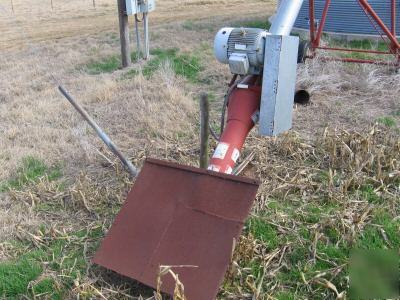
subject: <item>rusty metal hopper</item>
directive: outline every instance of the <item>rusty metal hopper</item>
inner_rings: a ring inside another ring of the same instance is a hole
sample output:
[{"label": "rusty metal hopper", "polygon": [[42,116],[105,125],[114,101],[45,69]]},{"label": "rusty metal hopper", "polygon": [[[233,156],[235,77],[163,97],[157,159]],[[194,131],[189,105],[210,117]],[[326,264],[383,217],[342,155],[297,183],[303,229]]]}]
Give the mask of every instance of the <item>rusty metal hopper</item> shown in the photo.
[{"label": "rusty metal hopper", "polygon": [[[148,159],[121,210],[93,260],[97,264],[155,288],[160,266],[193,265],[197,268],[181,268],[173,269],[185,287],[185,294],[188,300],[210,300],[215,298],[230,261],[234,239],[240,235],[245,220],[248,215],[258,188],[257,181],[156,160]],[[176,282],[167,275],[163,280],[162,291],[172,294]]]}]

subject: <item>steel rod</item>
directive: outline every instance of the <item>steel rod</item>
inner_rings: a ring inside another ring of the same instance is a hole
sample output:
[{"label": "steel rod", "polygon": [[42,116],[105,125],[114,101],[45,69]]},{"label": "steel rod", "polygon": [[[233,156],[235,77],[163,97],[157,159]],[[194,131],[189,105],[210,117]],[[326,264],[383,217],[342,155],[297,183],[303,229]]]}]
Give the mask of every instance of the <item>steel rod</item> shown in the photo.
[{"label": "steel rod", "polygon": [[144,13],[143,16],[144,35],[145,43],[144,55],[144,59],[146,60],[148,59],[150,54],[149,45],[149,26],[148,17],[148,13]]},{"label": "steel rod", "polygon": [[396,13],[397,15],[396,8],[396,0],[391,0],[391,34],[392,32],[393,36],[396,36]]},{"label": "steel rod", "polygon": [[138,174],[138,171],[132,164],[120,151],[117,147],[111,140],[108,136],[97,124],[90,116],[75,100],[61,85],[57,87],[61,93],[72,105],[88,123],[96,132],[101,139],[107,146],[120,160],[125,166],[131,175],[135,178]]},{"label": "steel rod", "polygon": [[319,25],[318,24],[318,29],[317,34],[315,40],[316,40],[316,44],[319,45],[325,25],[328,12],[331,1],[332,0],[326,0],[325,6],[323,11],[321,21]]},{"label": "steel rod", "polygon": [[386,55],[390,55],[394,54],[392,52],[372,50],[357,49],[349,48],[328,47],[322,46],[318,46],[320,47],[315,47],[318,49],[332,51],[336,51],[351,52],[362,53],[379,54]]},{"label": "steel rod", "polygon": [[361,59],[348,58],[334,57],[320,57],[319,59],[322,61],[336,61],[348,63],[352,63],[371,64],[379,65],[396,66],[400,66],[400,64],[392,61],[373,60]]},{"label": "steel rod", "polygon": [[319,44],[316,44],[315,37],[315,7],[314,0],[309,0],[309,13],[310,31],[310,39],[313,50],[313,52],[315,52],[314,49],[315,48],[319,46]]},{"label": "steel rod", "polygon": [[141,49],[140,37],[139,26],[139,21],[136,13],[135,18],[135,27],[136,37],[137,57],[138,62],[139,60],[140,59],[142,50]]},{"label": "steel rod", "polygon": [[200,106],[201,120],[200,127],[201,125],[200,136],[201,134],[200,141],[200,168],[202,168],[207,169],[208,165],[209,155],[208,156],[209,148],[209,131],[210,133],[209,126],[209,102],[208,95],[204,93],[203,93],[200,98]]},{"label": "steel rod", "polygon": [[[396,8],[396,0],[391,0],[391,32],[393,36],[397,38],[396,33],[396,17],[397,13]],[[396,46],[392,41],[391,46],[391,50],[395,52],[396,52]],[[398,60],[400,60],[400,52],[398,55]],[[398,48],[397,50],[399,50]]]}]

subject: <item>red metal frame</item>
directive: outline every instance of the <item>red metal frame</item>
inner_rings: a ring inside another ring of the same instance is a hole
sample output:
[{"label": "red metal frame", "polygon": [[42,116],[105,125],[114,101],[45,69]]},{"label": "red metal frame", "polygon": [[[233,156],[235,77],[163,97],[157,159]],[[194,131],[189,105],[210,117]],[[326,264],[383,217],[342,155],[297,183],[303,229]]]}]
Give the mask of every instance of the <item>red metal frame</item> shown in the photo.
[{"label": "red metal frame", "polygon": [[[364,63],[384,65],[394,65],[400,68],[400,44],[396,36],[396,0],[391,0],[391,28],[389,29],[367,1],[368,0],[353,0],[359,2],[360,7],[368,17],[383,39],[388,45],[388,51],[382,51],[357,49],[321,46],[321,39],[330,5],[332,0],[326,0],[321,20],[316,25],[315,14],[315,5],[314,0],[309,0],[310,35],[311,47],[311,54],[308,58],[314,58],[316,54],[317,49],[332,51],[366,53],[384,55],[393,55],[395,59],[391,61],[387,60],[363,59],[335,57],[323,57],[323,60],[338,61],[358,63]],[[380,33],[378,27],[384,32],[384,35]]]}]

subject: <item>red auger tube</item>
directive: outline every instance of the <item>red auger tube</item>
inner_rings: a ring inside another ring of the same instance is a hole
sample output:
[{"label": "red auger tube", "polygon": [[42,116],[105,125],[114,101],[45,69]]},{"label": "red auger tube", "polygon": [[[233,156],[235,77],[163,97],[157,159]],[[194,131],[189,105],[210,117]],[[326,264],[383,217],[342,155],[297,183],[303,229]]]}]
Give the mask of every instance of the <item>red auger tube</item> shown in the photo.
[{"label": "red auger tube", "polygon": [[259,76],[249,76],[242,80],[238,85],[230,94],[228,104],[228,110],[227,123],[217,146],[211,159],[208,169],[214,171],[222,173],[231,174],[236,163],[240,156],[240,152],[247,136],[254,126],[257,121],[261,98],[261,87],[259,84]]}]

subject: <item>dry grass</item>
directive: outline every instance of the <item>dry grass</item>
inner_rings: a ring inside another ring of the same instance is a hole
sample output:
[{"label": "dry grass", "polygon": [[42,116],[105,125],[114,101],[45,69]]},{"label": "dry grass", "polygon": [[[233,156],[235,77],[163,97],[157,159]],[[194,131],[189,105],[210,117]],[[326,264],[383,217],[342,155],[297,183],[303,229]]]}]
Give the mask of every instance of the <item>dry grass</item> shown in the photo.
[{"label": "dry grass", "polygon": [[[362,133],[328,129],[311,144],[304,141],[295,134],[291,134],[273,141],[260,141],[257,137],[249,141],[248,150],[257,153],[252,169],[262,181],[256,205],[244,234],[239,241],[221,294],[225,297],[236,299],[243,296],[250,299],[257,294],[263,299],[304,299],[310,295],[323,299],[343,299],[348,290],[347,274],[350,250],[357,247],[370,249],[398,247],[399,224],[397,220],[400,213],[400,164],[400,138],[398,132],[375,126]],[[387,233],[388,224],[377,220],[377,214],[389,214],[388,219],[396,225],[389,239]],[[380,228],[371,239],[371,228]]]},{"label": "dry grass", "polygon": [[[116,2],[111,0],[96,0],[97,8],[93,8],[91,0],[75,0],[69,1],[53,0],[55,10],[51,9],[50,0],[46,3],[41,0],[28,1],[24,0],[13,0],[15,13],[13,15],[9,0],[0,0],[0,15],[2,20],[0,27],[2,34],[0,38],[0,49],[12,49],[23,47],[32,42],[40,42],[68,37],[80,36],[84,34],[95,34],[109,30],[118,26],[116,18]],[[170,23],[178,21],[220,18],[222,17],[229,18],[241,10],[241,17],[251,16],[258,12],[261,4],[265,7],[265,14],[270,13],[274,8],[266,5],[277,1],[250,0],[245,3],[239,0],[224,1],[214,0],[210,1],[194,0],[181,1],[171,0],[157,1],[157,9],[152,15],[152,24]]]},{"label": "dry grass", "polygon": [[[31,297],[42,278],[52,280],[52,289],[60,292],[64,298],[142,299],[138,296],[155,297],[152,291],[92,265],[90,259],[121,205],[131,184],[118,162],[103,146],[89,128],[57,92],[55,86],[59,81],[83,104],[137,166],[148,156],[177,161],[184,164],[197,165],[198,147],[198,108],[195,100],[201,91],[208,91],[214,100],[212,116],[216,121],[230,75],[226,67],[215,63],[212,52],[213,35],[218,28],[226,24],[236,24],[249,17],[259,16],[259,5],[266,6],[264,17],[274,8],[271,2],[260,1],[160,1],[158,11],[152,16],[152,47],[164,49],[177,48],[200,59],[203,69],[195,82],[176,75],[167,61],[150,77],[141,76],[144,63],[135,64],[132,69],[139,75],[126,76],[130,70],[92,75],[87,72],[85,65],[119,54],[114,1],[97,0],[97,9],[93,10],[91,1],[54,2],[55,10],[49,14],[50,4],[41,6],[31,1],[32,11],[26,1],[15,0],[15,16],[10,15],[7,1],[0,2],[0,48],[5,49],[0,57],[0,133],[0,182],[12,178],[24,157],[34,156],[49,166],[60,165],[64,177],[53,181],[44,175],[18,189],[0,194],[0,260],[21,259],[29,252],[39,256],[43,275],[29,284],[34,287],[25,293]],[[374,126],[374,121],[381,117],[400,122],[398,99],[400,88],[399,75],[386,68],[325,63],[314,60],[299,68],[299,85],[310,90],[313,95],[312,105],[296,107],[294,132],[276,139],[261,138],[253,134],[247,142],[243,157],[253,152],[256,156],[244,171],[245,175],[260,178],[262,183],[252,216],[237,246],[225,283],[221,290],[220,298],[301,299],[316,295],[320,298],[338,298],[347,290],[346,261],[339,254],[345,253],[352,244],[364,243],[373,228],[379,228],[378,234],[386,248],[397,245],[385,223],[378,218],[383,211],[395,225],[399,215],[400,141],[397,126]],[[240,19],[232,19],[234,9],[244,12]]]},{"label": "dry grass", "polygon": [[400,75],[391,68],[381,67],[370,65],[345,65],[339,62],[332,62],[322,63],[317,58],[300,67],[298,78],[298,86],[310,90],[313,100],[311,106],[303,107],[298,107],[294,129],[314,135],[315,130],[325,126],[349,129],[361,129],[383,116],[390,116],[399,122],[398,112],[399,108],[397,95],[400,91]]}]

